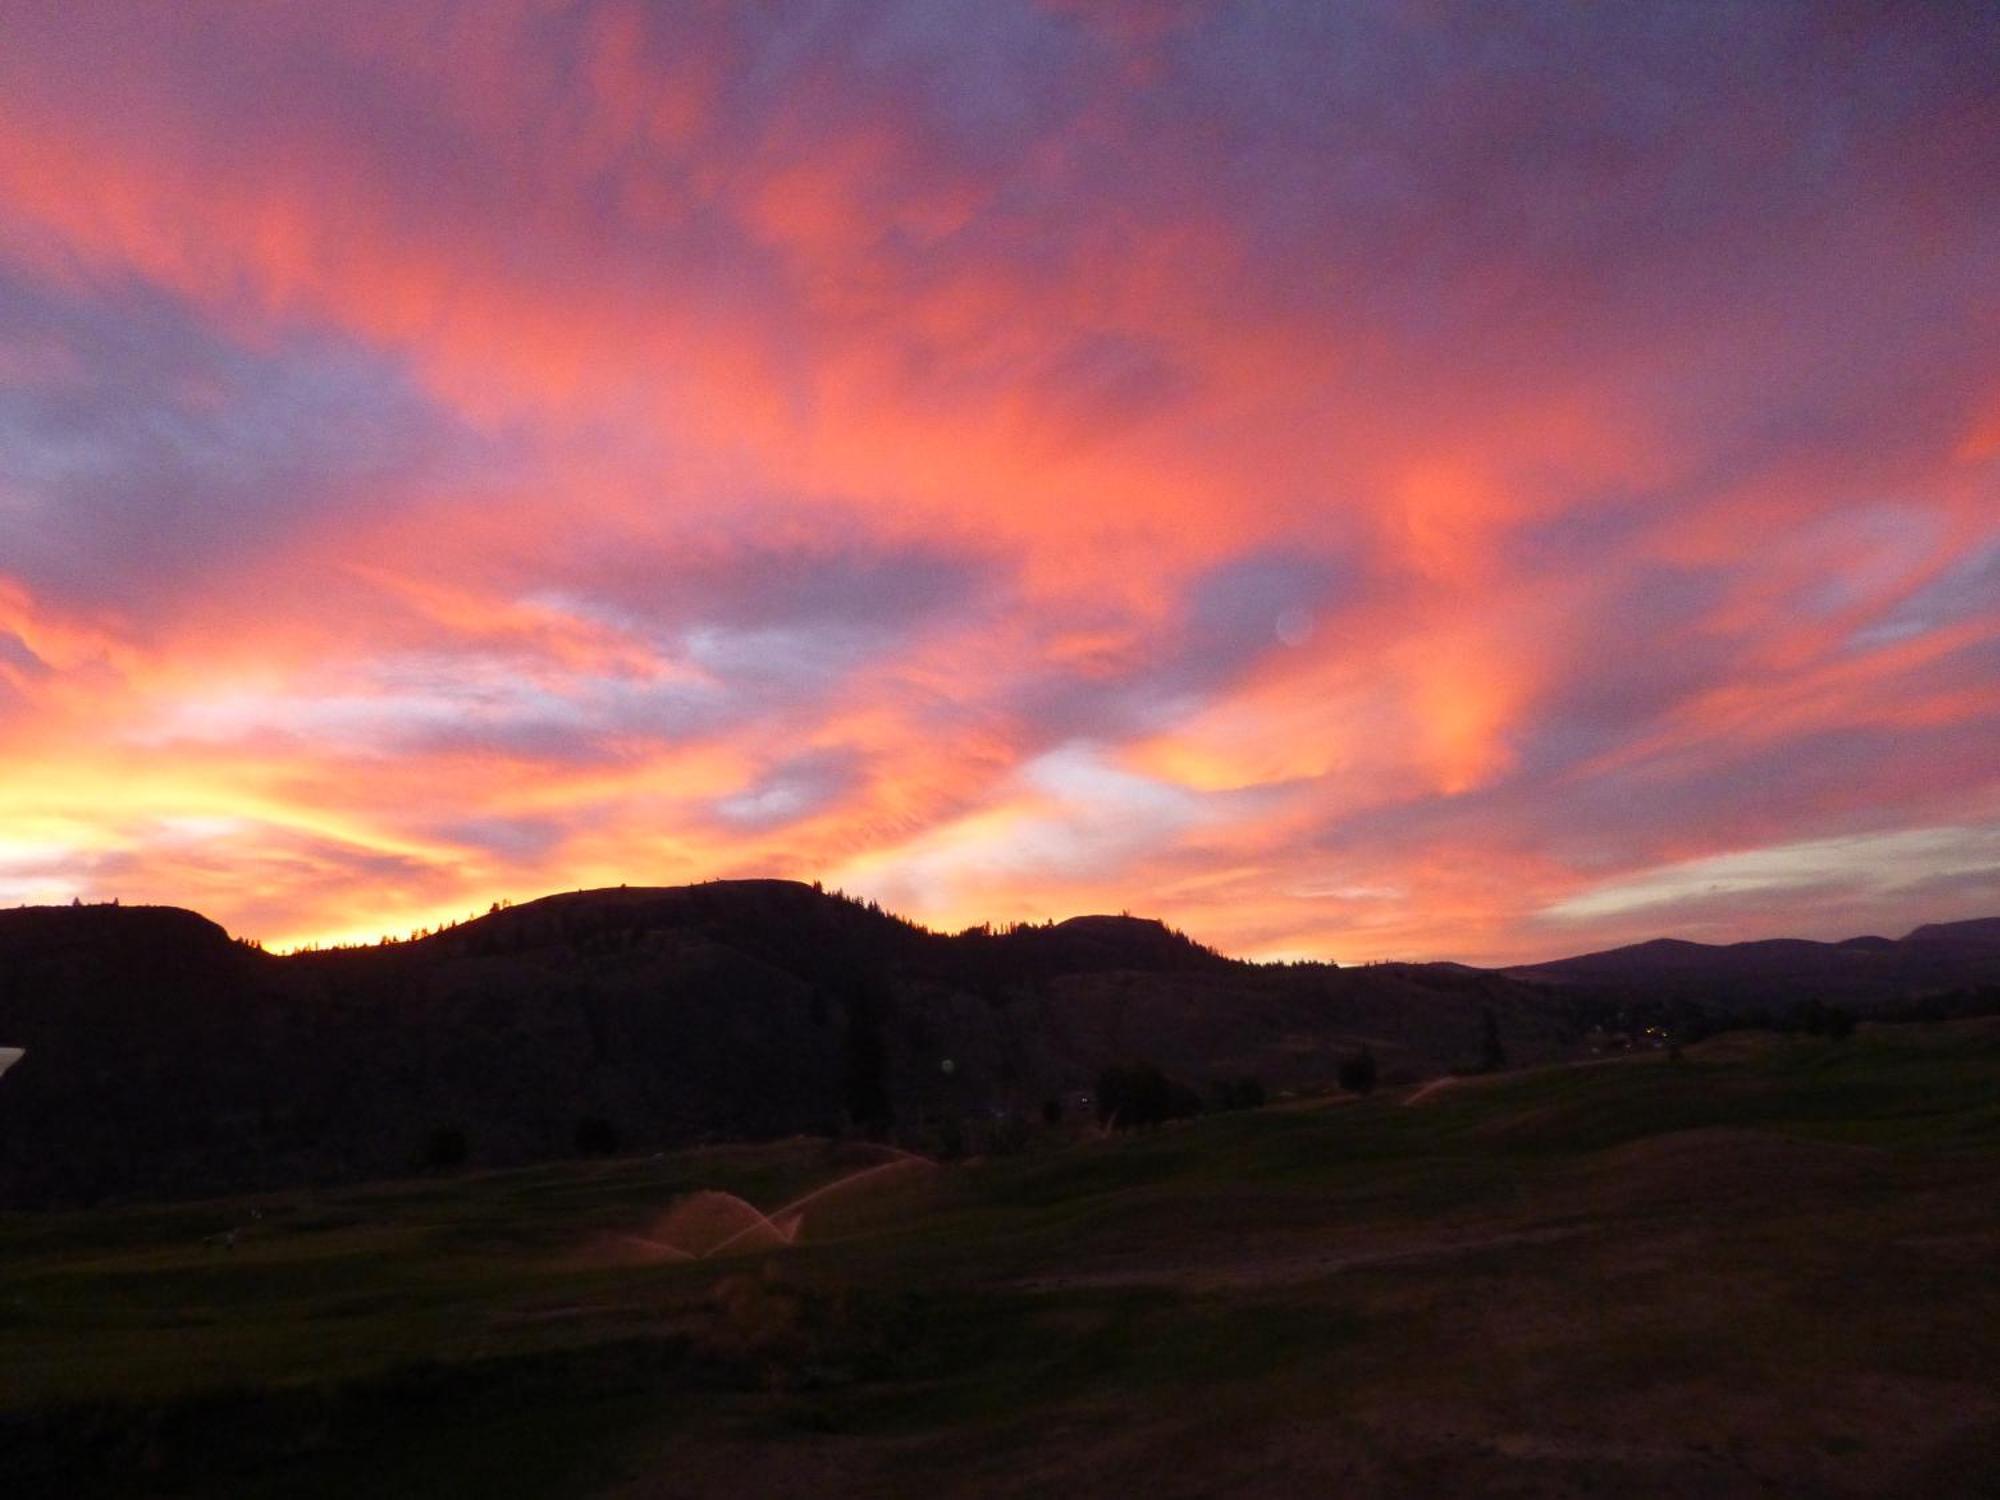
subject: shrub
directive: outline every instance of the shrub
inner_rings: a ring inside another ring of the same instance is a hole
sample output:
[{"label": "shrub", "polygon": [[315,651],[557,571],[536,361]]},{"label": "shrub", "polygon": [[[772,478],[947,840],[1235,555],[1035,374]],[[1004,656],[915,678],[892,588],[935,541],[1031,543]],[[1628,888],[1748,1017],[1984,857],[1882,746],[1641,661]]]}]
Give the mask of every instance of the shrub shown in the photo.
[{"label": "shrub", "polygon": [[1153,1126],[1168,1120],[1200,1114],[1201,1100],[1192,1090],[1167,1078],[1157,1066],[1146,1062],[1105,1068],[1099,1075],[1097,1090],[1098,1119],[1119,1129]]},{"label": "shrub", "polygon": [[574,1131],[574,1147],[579,1156],[612,1156],[619,1150],[619,1140],[615,1129],[607,1120],[590,1115],[579,1120]]},{"label": "shrub", "polygon": [[1227,1111],[1261,1108],[1266,1102],[1266,1092],[1261,1080],[1252,1075],[1240,1078],[1219,1080],[1214,1087],[1217,1108]]},{"label": "shrub", "polygon": [[1348,1092],[1366,1095],[1374,1090],[1378,1081],[1378,1066],[1372,1051],[1364,1046],[1360,1051],[1340,1060],[1337,1067],[1337,1079],[1341,1088]]},{"label": "shrub", "polygon": [[1480,1072],[1498,1071],[1506,1066],[1507,1056],[1501,1037],[1497,1016],[1489,1005],[1482,1008],[1482,1030],[1480,1050]]},{"label": "shrub", "polygon": [[469,1142],[464,1130],[454,1126],[440,1126],[433,1130],[427,1140],[421,1159],[421,1165],[430,1170],[451,1170],[464,1165],[469,1159]]},{"label": "shrub", "polygon": [[1784,1017],[1779,1026],[1781,1032],[1794,1033],[1799,1032],[1838,1041],[1851,1036],[1855,1028],[1855,1019],[1852,1013],[1838,1006],[1830,1006],[1816,999],[1795,1007]]}]

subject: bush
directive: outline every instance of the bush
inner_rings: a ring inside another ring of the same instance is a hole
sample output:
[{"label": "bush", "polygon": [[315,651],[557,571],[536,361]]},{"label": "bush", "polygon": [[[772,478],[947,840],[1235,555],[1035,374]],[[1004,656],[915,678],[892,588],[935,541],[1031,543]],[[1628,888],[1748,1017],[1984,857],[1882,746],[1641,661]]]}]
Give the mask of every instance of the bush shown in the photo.
[{"label": "bush", "polygon": [[1213,1087],[1217,1108],[1226,1111],[1261,1108],[1266,1102],[1266,1091],[1260,1080],[1252,1075],[1240,1078],[1219,1080]]},{"label": "bush", "polygon": [[1141,1063],[1105,1068],[1099,1075],[1097,1090],[1097,1111],[1100,1121],[1119,1129],[1147,1127],[1172,1119],[1200,1114],[1201,1100],[1192,1090],[1167,1078],[1154,1064]]},{"label": "bush", "polygon": [[616,1154],[620,1144],[615,1128],[606,1120],[595,1116],[579,1119],[574,1134],[574,1144],[577,1154],[587,1156],[610,1156]]},{"label": "bush", "polygon": [[1497,1017],[1492,1007],[1482,1007],[1482,1029],[1479,1067],[1481,1072],[1493,1072],[1504,1068],[1507,1063],[1507,1054],[1502,1041]]},{"label": "bush", "polygon": [[463,1129],[453,1126],[441,1126],[431,1132],[420,1159],[421,1165],[428,1170],[450,1170],[463,1166],[469,1159],[469,1141]]},{"label": "bush", "polygon": [[1378,1081],[1378,1066],[1372,1051],[1364,1046],[1359,1052],[1340,1060],[1337,1067],[1337,1080],[1341,1088],[1348,1092],[1366,1095],[1374,1091]]},{"label": "bush", "polygon": [[1800,1032],[1837,1041],[1844,1040],[1853,1034],[1856,1022],[1852,1013],[1840,1007],[1827,1005],[1817,999],[1793,1008],[1778,1025],[1781,1032],[1790,1033]]}]

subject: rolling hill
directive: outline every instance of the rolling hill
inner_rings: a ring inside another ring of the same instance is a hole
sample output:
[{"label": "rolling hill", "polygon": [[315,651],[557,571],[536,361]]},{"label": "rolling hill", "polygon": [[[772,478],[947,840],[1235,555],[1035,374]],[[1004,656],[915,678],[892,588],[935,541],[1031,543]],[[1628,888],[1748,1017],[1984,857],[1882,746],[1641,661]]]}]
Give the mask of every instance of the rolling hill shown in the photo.
[{"label": "rolling hill", "polygon": [[1513,978],[1442,966],[1261,966],[1230,961],[1151,920],[1096,915],[1051,925],[944,936],[804,884],[744,881],[568,893],[509,908],[409,943],[275,956],[242,944],[199,915],[171,908],[91,906],[0,911],[0,1040],[28,1051],[0,1091],[0,1207],[193,1194],[382,1176],[431,1161],[503,1166],[574,1153],[582,1139],[631,1148],[860,1130],[924,1142],[972,1122],[994,1129],[1090,1088],[1106,1064],[1146,1059],[1199,1090],[1222,1078],[1255,1074],[1271,1089],[1327,1085],[1343,1052],[1370,1046],[1389,1077],[1422,1077],[1477,1058],[1489,1016],[1516,1061],[1558,1056],[1568,1034],[1543,996]]},{"label": "rolling hill", "polygon": [[1746,1010],[1771,1011],[1814,1000],[1867,1011],[1927,993],[2000,983],[2000,917],[1921,926],[1899,940],[1870,935],[1837,942],[1775,939],[1716,945],[1666,938],[1503,971],[1525,982],[1568,990],[1585,989],[1635,998],[1694,1001],[1725,1015]]}]

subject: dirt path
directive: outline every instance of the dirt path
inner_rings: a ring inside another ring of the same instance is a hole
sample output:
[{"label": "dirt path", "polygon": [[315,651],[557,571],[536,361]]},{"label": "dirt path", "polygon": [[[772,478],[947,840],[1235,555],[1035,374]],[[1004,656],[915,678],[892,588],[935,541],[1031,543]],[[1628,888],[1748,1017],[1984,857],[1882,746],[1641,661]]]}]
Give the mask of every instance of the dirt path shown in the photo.
[{"label": "dirt path", "polygon": [[1447,1075],[1432,1079],[1420,1085],[1401,1100],[1405,1108],[1423,1102],[1445,1089],[1469,1084],[1522,1078],[1529,1076],[1626,1063],[1656,1054],[1640,1052],[1570,1060],[1529,1067],[1497,1070],[1493,1072],[1465,1075]]},{"label": "dirt path", "polygon": [[1024,1290],[1164,1286],[1200,1291],[1280,1286],[1316,1281],[1343,1271],[1438,1261],[1503,1248],[1548,1244],[1571,1240],[1588,1233],[1594,1226],[1566,1223],[1482,1233],[1449,1232],[1363,1247],[1331,1248],[1325,1244],[1246,1249],[1193,1261],[1154,1261],[1141,1266],[1107,1266],[1023,1279],[1009,1284]]},{"label": "dirt path", "polygon": [[1456,1076],[1446,1075],[1429,1081],[1419,1086],[1401,1101],[1404,1107],[1414,1106],[1442,1090],[1459,1084],[1463,1080]]}]

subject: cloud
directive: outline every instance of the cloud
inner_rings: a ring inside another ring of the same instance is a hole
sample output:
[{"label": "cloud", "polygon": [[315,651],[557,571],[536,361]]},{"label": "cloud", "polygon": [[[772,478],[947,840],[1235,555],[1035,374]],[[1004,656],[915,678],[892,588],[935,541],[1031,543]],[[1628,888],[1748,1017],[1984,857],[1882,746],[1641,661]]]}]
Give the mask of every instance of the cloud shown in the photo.
[{"label": "cloud", "polygon": [[1727,916],[1749,897],[1767,906],[1805,896],[1819,902],[1838,897],[1850,907],[1864,903],[1885,907],[1914,886],[1935,900],[1943,889],[1970,888],[1986,901],[2000,888],[2000,825],[1930,828],[1798,842],[1695,859],[1606,882],[1555,903],[1539,915],[1554,921],[1577,924],[1643,912],[1653,920],[1671,920],[1684,927],[1715,911]]},{"label": "cloud", "polygon": [[716,814],[730,823],[747,827],[769,828],[790,825],[838,801],[854,784],[859,774],[854,755],[838,751],[819,751],[790,757],[766,771],[742,789],[714,802]]},{"label": "cloud", "polygon": [[[1993,519],[2000,361],[1991,337],[2000,119],[1986,74],[2000,20],[1976,7],[1908,8],[1855,20],[1804,3],[1653,10],[1530,3],[1497,28],[1451,6],[945,4],[389,3],[96,11],[34,0],[14,7],[0,67],[0,825],[35,854],[9,888],[189,901],[274,940],[402,927],[546,887],[731,873],[836,874],[938,921],[1146,905],[1235,951],[1534,958],[1562,904],[1709,859],[1990,822],[2000,713]],[[1579,937],[1684,914],[1712,935],[1812,917],[1789,886],[1564,918]],[[1983,890],[1947,848],[1918,844],[1935,878],[1840,887],[1890,927]]]},{"label": "cloud", "polygon": [[301,549],[327,524],[355,525],[419,492],[445,462],[475,466],[485,446],[412,389],[397,360],[333,335],[295,336],[249,348],[205,324],[190,307],[141,282],[48,290],[0,260],[0,347],[32,348],[61,358],[0,383],[0,547],[7,571],[31,590],[138,618],[187,606],[189,597],[275,554]]}]

